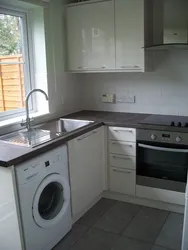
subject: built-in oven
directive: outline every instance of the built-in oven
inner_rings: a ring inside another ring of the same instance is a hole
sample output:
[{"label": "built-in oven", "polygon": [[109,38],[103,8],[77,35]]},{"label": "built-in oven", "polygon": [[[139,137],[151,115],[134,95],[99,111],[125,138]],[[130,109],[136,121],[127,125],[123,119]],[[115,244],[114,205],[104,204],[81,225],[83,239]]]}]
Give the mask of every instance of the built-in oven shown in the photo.
[{"label": "built-in oven", "polygon": [[188,158],[188,133],[169,132],[159,131],[154,131],[143,129],[137,129],[137,152],[136,181],[137,185],[169,190],[180,192],[185,192],[185,189],[187,180]]}]

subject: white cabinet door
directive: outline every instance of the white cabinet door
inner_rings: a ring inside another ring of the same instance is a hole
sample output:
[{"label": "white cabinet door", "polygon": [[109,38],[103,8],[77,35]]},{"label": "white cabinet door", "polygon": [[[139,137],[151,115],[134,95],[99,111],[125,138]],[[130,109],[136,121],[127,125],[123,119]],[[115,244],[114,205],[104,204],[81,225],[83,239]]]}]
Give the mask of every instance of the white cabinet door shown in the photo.
[{"label": "white cabinet door", "polygon": [[118,127],[109,127],[108,134],[109,132],[109,137],[111,140],[128,141],[132,142],[136,142],[136,129],[132,128]]},{"label": "white cabinet door", "polygon": [[136,158],[137,157],[133,156],[128,155],[128,156],[116,154],[110,154],[109,157],[109,166],[120,168],[122,168],[136,170]]},{"label": "white cabinet door", "polygon": [[144,0],[115,0],[115,25],[116,35],[115,33],[116,39],[116,69],[119,69],[127,71],[134,71],[132,72],[140,71],[144,71],[144,49],[141,48],[144,47]]},{"label": "white cabinet door", "polygon": [[136,174],[135,170],[131,170],[123,169],[118,168],[110,167],[110,191],[126,194],[135,196],[136,182]]},{"label": "white cabinet door", "polygon": [[109,151],[110,153],[123,155],[130,156],[136,156],[136,143],[131,142],[117,141],[110,140],[109,143]]},{"label": "white cabinet door", "polygon": [[101,194],[104,189],[105,185],[105,175],[104,152],[104,128],[102,127],[81,136],[69,142],[69,157],[70,177],[71,189],[72,209],[74,218],[79,218],[82,213],[86,211],[87,207]]},{"label": "white cabinet door", "polygon": [[105,1],[107,2],[86,3],[86,4],[70,7],[68,7],[67,12],[67,33],[68,39],[67,43],[68,47],[68,65],[69,70],[79,70],[83,71],[92,70],[102,71],[108,69],[115,69],[115,54],[114,31],[114,6],[113,1]]},{"label": "white cabinet door", "polygon": [[83,70],[83,69],[88,67],[87,54],[86,50],[86,46],[83,38],[82,19],[83,10],[83,6],[75,6],[71,7],[67,7],[67,45],[68,51],[67,55],[68,63],[68,69],[73,71],[78,70]]},{"label": "white cabinet door", "polygon": [[101,2],[90,4],[84,5],[84,18],[85,20],[83,25],[86,37],[85,38],[88,55],[88,65],[90,69],[97,69],[101,70],[110,69],[115,69],[115,54],[114,31],[114,6],[113,1],[107,1],[105,2]]}]

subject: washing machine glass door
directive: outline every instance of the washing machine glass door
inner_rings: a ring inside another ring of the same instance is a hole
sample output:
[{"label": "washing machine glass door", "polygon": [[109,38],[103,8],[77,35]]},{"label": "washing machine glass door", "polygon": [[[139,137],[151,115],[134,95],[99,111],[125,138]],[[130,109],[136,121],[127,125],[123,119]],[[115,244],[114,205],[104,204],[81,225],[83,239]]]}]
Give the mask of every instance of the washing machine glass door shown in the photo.
[{"label": "washing machine glass door", "polygon": [[53,226],[57,223],[59,223],[61,219],[64,215],[66,213],[67,209],[70,209],[70,189],[68,181],[58,174],[51,174],[44,179],[38,187],[33,200],[33,216],[35,223],[39,226],[44,228]]}]

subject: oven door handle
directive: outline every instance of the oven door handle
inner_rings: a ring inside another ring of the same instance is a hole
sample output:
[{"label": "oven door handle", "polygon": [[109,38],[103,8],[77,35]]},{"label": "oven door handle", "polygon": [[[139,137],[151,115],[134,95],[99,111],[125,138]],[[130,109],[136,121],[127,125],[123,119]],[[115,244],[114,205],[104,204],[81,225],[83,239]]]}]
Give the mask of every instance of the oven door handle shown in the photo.
[{"label": "oven door handle", "polygon": [[142,148],[155,150],[169,152],[185,153],[188,153],[188,149],[179,149],[171,148],[159,147],[153,146],[142,144],[138,144],[138,146]]}]

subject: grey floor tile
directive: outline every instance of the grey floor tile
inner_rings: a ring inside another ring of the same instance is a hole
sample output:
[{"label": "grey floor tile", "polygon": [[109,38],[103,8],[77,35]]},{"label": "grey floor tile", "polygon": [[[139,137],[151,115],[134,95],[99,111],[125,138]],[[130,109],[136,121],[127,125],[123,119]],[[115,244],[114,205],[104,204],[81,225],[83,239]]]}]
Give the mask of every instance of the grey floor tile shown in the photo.
[{"label": "grey floor tile", "polygon": [[121,236],[117,241],[112,248],[112,250],[151,250],[152,244],[150,243],[140,241],[124,237],[125,236]]},{"label": "grey floor tile", "polygon": [[183,224],[183,214],[171,213],[170,214],[159,235],[155,243],[157,245],[161,246],[175,250],[177,250],[181,249],[182,234]]},{"label": "grey floor tile", "polygon": [[130,222],[138,211],[139,211],[140,207],[140,206],[134,204],[123,202],[117,202],[114,206],[97,221],[95,225],[94,223],[94,227],[97,228],[110,232],[118,234],[121,234],[126,227]]},{"label": "grey floor tile", "polygon": [[91,228],[87,233],[85,233],[83,237],[79,239],[80,240],[76,243],[74,245],[71,249],[72,250],[110,250],[112,245],[114,244],[118,237],[117,235],[105,232],[104,231]]},{"label": "grey floor tile", "polygon": [[158,246],[154,245],[151,250],[169,250],[169,249]]},{"label": "grey floor tile", "polygon": [[72,229],[57,245],[52,249],[55,250],[68,250],[88,229],[88,227],[83,225],[75,224],[74,224]]},{"label": "grey floor tile", "polygon": [[139,212],[123,233],[123,235],[136,239],[141,240],[152,243],[154,243],[157,237],[169,214],[167,211],[146,207],[142,207]]},{"label": "grey floor tile", "polygon": [[99,202],[90,209],[82,218],[77,221],[77,223],[85,225],[90,227],[91,226],[107,211],[117,202],[114,200],[102,198]]}]

